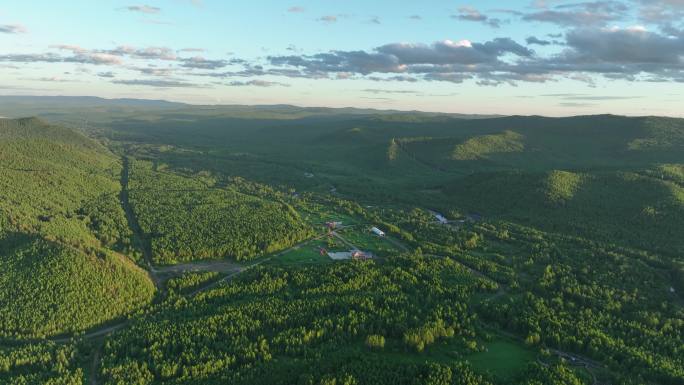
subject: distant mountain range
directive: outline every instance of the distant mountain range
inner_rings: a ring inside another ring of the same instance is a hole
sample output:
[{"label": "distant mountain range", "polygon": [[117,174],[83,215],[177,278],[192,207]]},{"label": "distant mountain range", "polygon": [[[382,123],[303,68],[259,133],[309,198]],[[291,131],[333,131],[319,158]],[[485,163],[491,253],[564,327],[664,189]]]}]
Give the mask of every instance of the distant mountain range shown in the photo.
[{"label": "distant mountain range", "polygon": [[58,112],[89,109],[114,109],[120,112],[121,109],[144,110],[177,109],[198,111],[200,110],[217,112],[228,115],[235,114],[243,115],[247,113],[252,114],[281,115],[308,116],[359,115],[409,115],[432,116],[445,116],[468,119],[489,118],[501,115],[454,114],[413,111],[386,110],[353,108],[303,107],[283,104],[267,105],[196,105],[160,100],[138,99],[125,98],[119,99],[111,99],[89,96],[26,96],[0,95],[0,116],[15,118],[34,115],[48,118]]}]

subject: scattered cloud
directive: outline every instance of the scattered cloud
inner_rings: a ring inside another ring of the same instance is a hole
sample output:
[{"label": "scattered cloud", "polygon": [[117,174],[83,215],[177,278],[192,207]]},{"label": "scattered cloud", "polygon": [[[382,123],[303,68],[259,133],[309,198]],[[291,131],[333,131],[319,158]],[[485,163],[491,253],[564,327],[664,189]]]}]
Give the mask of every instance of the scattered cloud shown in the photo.
[{"label": "scattered cloud", "polygon": [[369,51],[333,51],[309,55],[272,56],[267,58],[270,64],[281,71],[289,70],[292,75],[282,72],[284,76],[319,78],[336,78],[338,74],[345,74],[346,78],[358,75],[374,80],[383,81],[394,76],[402,76],[410,79],[458,82],[474,80],[481,85],[514,84],[518,82],[546,82],[555,80],[560,77],[581,81],[593,87],[596,76],[631,81],[684,81],[684,31],[677,31],[675,35],[652,32],[642,27],[634,26],[626,28],[587,27],[568,31],[563,42],[551,42],[533,37],[526,40],[529,45],[563,44],[563,51],[542,56],[509,38],[498,38],[482,43],[444,40],[431,45],[403,43],[386,44]]},{"label": "scattered cloud", "polygon": [[226,60],[210,60],[203,57],[197,56],[197,57],[181,59],[181,66],[186,68],[199,69],[211,70],[218,69],[226,67],[230,62]]},{"label": "scattered cloud", "polygon": [[583,108],[596,106],[596,104],[588,103],[567,102],[562,102],[562,103],[557,104],[562,107],[579,108]]},{"label": "scattered cloud", "polygon": [[489,12],[506,14],[514,16],[520,16],[524,15],[524,13],[520,11],[511,9],[497,8],[498,9],[493,9]]},{"label": "scattered cloud", "polygon": [[523,15],[521,20],[528,21],[542,22],[555,24],[566,27],[602,26],[615,21],[623,20],[627,15],[629,8],[625,3],[617,1],[600,1],[574,3],[557,5],[552,8],[546,8],[546,5],[541,6],[545,9]]},{"label": "scattered cloud", "polygon": [[52,45],[48,48],[51,48],[59,50],[70,51],[74,53],[82,54],[88,52],[88,50],[80,46],[76,45],[62,44],[58,44],[60,45]]},{"label": "scattered cloud", "polygon": [[448,73],[461,72],[468,66],[479,64],[493,64],[498,63],[501,57],[508,54],[517,56],[530,57],[534,55],[532,51],[508,38],[498,38],[485,43],[473,43],[467,40],[455,42],[448,40],[435,43],[431,45],[400,43],[390,44],[379,47],[371,52],[361,51],[336,51],[306,56],[283,56],[269,57],[270,63],[276,66],[285,66],[296,67],[309,76],[345,72],[367,75],[373,73],[422,73],[432,77],[440,73]]},{"label": "scattered cloud", "polygon": [[202,53],[206,52],[206,49],[200,48],[185,48],[178,50],[178,52],[185,53]]},{"label": "scattered cloud", "polygon": [[26,33],[29,31],[23,25],[17,24],[6,24],[4,25],[0,25],[0,33],[11,34],[19,34]]},{"label": "scattered cloud", "polygon": [[563,94],[544,94],[539,96],[544,97],[548,97],[559,98],[564,100],[577,101],[599,101],[620,100],[639,99],[644,97],[640,96],[621,96],[599,95],[584,94],[574,93],[565,93]]},{"label": "scattered cloud", "polygon": [[157,14],[161,12],[161,8],[147,5],[133,5],[125,7],[124,8],[124,9],[131,12],[135,12],[147,14]]},{"label": "scattered cloud", "polygon": [[338,17],[334,15],[327,15],[319,18],[318,21],[319,21],[330,24],[335,23],[338,21]]},{"label": "scattered cloud", "polygon": [[198,84],[188,82],[180,80],[171,80],[149,79],[132,79],[128,80],[113,80],[112,83],[121,85],[136,86],[146,86],[160,88],[205,88],[206,86]]},{"label": "scattered cloud", "polygon": [[133,67],[129,69],[137,71],[142,74],[150,76],[162,77],[166,77],[171,76],[175,72],[173,68],[168,67],[162,68],[154,66],[147,67]]},{"label": "scattered cloud", "polygon": [[118,56],[128,56],[139,59],[158,60],[172,61],[177,59],[176,53],[173,49],[166,47],[155,47],[137,48],[130,46],[119,46],[113,50],[106,50],[102,52]]},{"label": "scattered cloud", "polygon": [[655,32],[651,32],[640,26],[624,28],[583,29],[570,31],[566,34],[567,44],[575,50],[564,54],[566,60],[572,60],[585,63],[608,63],[625,68],[630,65],[637,65],[640,69],[648,71],[656,70],[655,66],[669,66],[673,69],[684,70],[684,64],[681,59],[684,54],[684,32],[679,36],[666,36]]},{"label": "scattered cloud", "polygon": [[104,64],[113,65],[117,65],[122,64],[121,58],[113,55],[102,53],[77,53],[72,56],[65,57],[52,53],[44,53],[40,54],[12,54],[0,55],[0,62],[36,63],[75,63],[100,65]]},{"label": "scattered cloud", "polygon": [[42,54],[8,54],[0,55],[0,62],[32,63],[38,62],[47,63],[55,63],[64,62],[65,59],[59,55],[52,53],[46,53]]},{"label": "scattered cloud", "polygon": [[[33,54],[0,52],[0,67],[19,66],[23,63],[69,63],[104,66],[99,72],[93,69],[90,75],[111,79],[112,83],[162,88],[207,87],[192,80],[207,76],[220,84],[236,87],[289,87],[285,83],[255,79],[265,77],[321,79],[364,79],[380,82],[398,82],[413,83],[421,81],[472,82],[481,85],[517,84],[521,82],[550,82],[562,79],[574,79],[594,88],[598,79],[658,82],[684,82],[684,0],[594,0],[571,2],[555,0],[538,0],[532,7],[519,10],[493,9],[483,12],[471,6],[462,6],[452,18],[498,28],[512,20],[553,24],[552,28],[544,30],[519,42],[505,36],[481,42],[467,40],[443,40],[431,44],[399,42],[381,45],[371,49],[318,51],[308,53],[293,45],[284,49],[285,54],[263,54],[249,60],[235,57],[209,58],[204,48],[139,47],[123,45],[107,49],[95,49],[66,44],[54,45],[45,51]],[[626,96],[595,96],[579,94],[556,97],[567,104],[591,101],[632,99]],[[348,17],[375,24],[382,23],[379,17],[338,14],[331,14],[315,19],[329,25]],[[147,5],[132,5],[123,9],[148,15],[162,13],[160,8]],[[390,90],[379,86],[361,91],[372,95],[416,93],[409,90]],[[0,34],[26,33],[26,27],[14,25],[0,25]],[[139,74],[141,79],[118,79],[110,69],[120,72],[117,68]],[[306,10],[300,6],[292,6],[286,11],[299,14]],[[57,77],[40,80],[57,82],[66,80]],[[421,15],[411,15],[410,20],[422,20]],[[497,13],[509,15],[499,19]]]},{"label": "scattered cloud", "polygon": [[459,13],[460,14],[451,16],[452,18],[466,21],[479,22],[489,26],[493,28],[500,28],[501,20],[497,18],[491,18],[488,16],[479,12],[478,10],[473,7],[469,6],[465,6],[458,9]]},{"label": "scattered cloud", "polygon": [[122,58],[126,56],[139,59],[156,60],[176,60],[177,56],[174,50],[166,47],[157,47],[137,48],[130,46],[119,46],[114,49],[106,50],[97,49],[93,50],[74,45],[63,45],[52,45],[50,48],[56,49],[62,51],[71,51],[73,54],[86,57],[92,57],[111,58],[113,64],[118,64],[114,61],[120,62]]},{"label": "scattered cloud", "polygon": [[529,45],[536,45],[547,46],[552,44],[552,42],[547,40],[543,40],[533,36],[531,36],[526,39],[526,43]]},{"label": "scattered cloud", "polygon": [[228,84],[229,86],[234,87],[252,86],[259,87],[272,87],[277,86],[288,87],[291,85],[285,83],[269,81],[254,79],[256,80],[242,81],[233,81]]},{"label": "scattered cloud", "polygon": [[374,94],[419,94],[420,92],[413,90],[400,90],[378,89],[363,89],[362,92]]},{"label": "scattered cloud", "polygon": [[641,6],[639,9],[639,17],[642,22],[660,25],[667,28],[673,23],[684,21],[684,1],[678,0],[632,0]]},{"label": "scattered cloud", "polygon": [[30,78],[26,78],[22,80],[36,81],[45,82],[62,83],[79,82],[81,82],[79,80],[62,78],[58,76],[47,76],[49,77]]},{"label": "scattered cloud", "polygon": [[369,80],[379,82],[402,82],[415,83],[419,81],[419,79],[413,76],[403,75],[395,75],[391,76],[386,76],[382,77],[376,76],[370,76],[366,78]]},{"label": "scattered cloud", "polygon": [[385,97],[372,97],[362,96],[361,99],[373,100],[382,101],[393,101],[393,99]]}]

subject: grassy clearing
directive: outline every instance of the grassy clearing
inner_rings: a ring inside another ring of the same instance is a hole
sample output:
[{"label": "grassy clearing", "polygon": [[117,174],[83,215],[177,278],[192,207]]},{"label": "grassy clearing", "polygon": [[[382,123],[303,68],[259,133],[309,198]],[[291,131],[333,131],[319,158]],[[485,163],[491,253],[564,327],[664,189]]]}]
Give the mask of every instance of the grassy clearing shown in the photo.
[{"label": "grassy clearing", "polygon": [[391,243],[385,239],[374,235],[369,232],[366,227],[360,226],[348,229],[345,229],[341,234],[345,239],[360,249],[371,251],[381,256],[398,252],[400,251]]},{"label": "grassy clearing", "polygon": [[315,240],[301,246],[301,247],[289,251],[272,260],[272,263],[280,265],[309,264],[331,263],[331,259],[329,257],[320,254],[320,248],[325,248],[326,246],[324,241],[320,240]]},{"label": "grassy clearing", "polygon": [[527,366],[531,362],[535,359],[536,355],[534,352],[512,341],[504,339],[499,339],[485,344],[485,351],[472,354],[468,359],[475,369],[479,371],[489,373],[497,377],[505,379],[512,378],[521,373]]},{"label": "grassy clearing", "polygon": [[324,206],[317,206],[313,209],[305,210],[302,214],[302,218],[308,223],[312,225],[324,225],[328,222],[341,222],[345,226],[360,224],[359,220],[348,215],[344,214],[338,213]]},{"label": "grassy clearing", "polygon": [[[418,364],[428,362],[443,364],[450,364],[467,360],[477,372],[495,377],[500,380],[507,381],[514,379],[524,372],[528,365],[536,359],[537,353],[515,342],[505,338],[501,338],[484,344],[486,350],[482,352],[473,352],[467,349],[459,339],[449,340],[430,347],[421,353],[407,352],[403,345],[398,341],[388,341],[386,347],[380,351],[371,351],[359,343],[358,348],[359,354],[370,355],[377,355],[393,361],[408,364]],[[590,375],[584,370],[577,369],[584,372],[582,377]]]}]

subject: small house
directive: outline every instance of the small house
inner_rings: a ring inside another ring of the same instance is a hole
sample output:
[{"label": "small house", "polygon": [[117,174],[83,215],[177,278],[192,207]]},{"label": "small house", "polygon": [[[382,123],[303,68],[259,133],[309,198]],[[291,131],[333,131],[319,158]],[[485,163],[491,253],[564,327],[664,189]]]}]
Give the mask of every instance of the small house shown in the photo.
[{"label": "small house", "polygon": [[371,230],[371,232],[380,237],[385,237],[386,234],[383,231],[376,227],[372,227]]},{"label": "small house", "polygon": [[354,260],[366,260],[371,259],[373,258],[373,254],[368,252],[358,250],[354,250],[353,252],[352,250],[351,258]]},{"label": "small house", "polygon": [[438,213],[435,213],[434,215],[437,220],[440,224],[448,224],[448,219],[442,215]]},{"label": "small house", "polygon": [[327,252],[328,256],[333,260],[339,261],[343,260],[347,260],[352,258],[352,253],[350,252]]}]

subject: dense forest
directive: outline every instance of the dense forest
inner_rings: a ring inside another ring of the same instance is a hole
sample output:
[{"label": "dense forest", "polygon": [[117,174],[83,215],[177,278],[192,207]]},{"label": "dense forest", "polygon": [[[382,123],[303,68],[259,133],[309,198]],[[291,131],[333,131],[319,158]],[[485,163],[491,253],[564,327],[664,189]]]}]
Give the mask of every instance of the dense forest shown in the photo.
[{"label": "dense forest", "polygon": [[[0,384],[291,384],[324,385],[357,384],[505,385],[684,384],[684,120],[603,116],[565,118],[507,117],[468,119],[460,116],[266,108],[190,108],[168,105],[148,109],[75,105],[45,108],[50,118],[68,121],[77,112],[87,111],[94,123],[87,130],[69,129],[36,118],[0,121]],[[349,254],[349,259],[331,260],[328,253]],[[375,226],[387,234],[382,238],[371,231]]]},{"label": "dense forest", "polygon": [[150,237],[154,261],[158,263],[172,263],[191,260],[232,258],[238,261],[246,260],[284,249],[311,236],[313,231],[304,224],[296,211],[284,202],[275,202],[240,190],[231,185],[224,188],[213,184],[210,176],[191,178],[153,170],[150,162],[131,162],[131,181],[129,185],[132,206],[143,230]]}]

